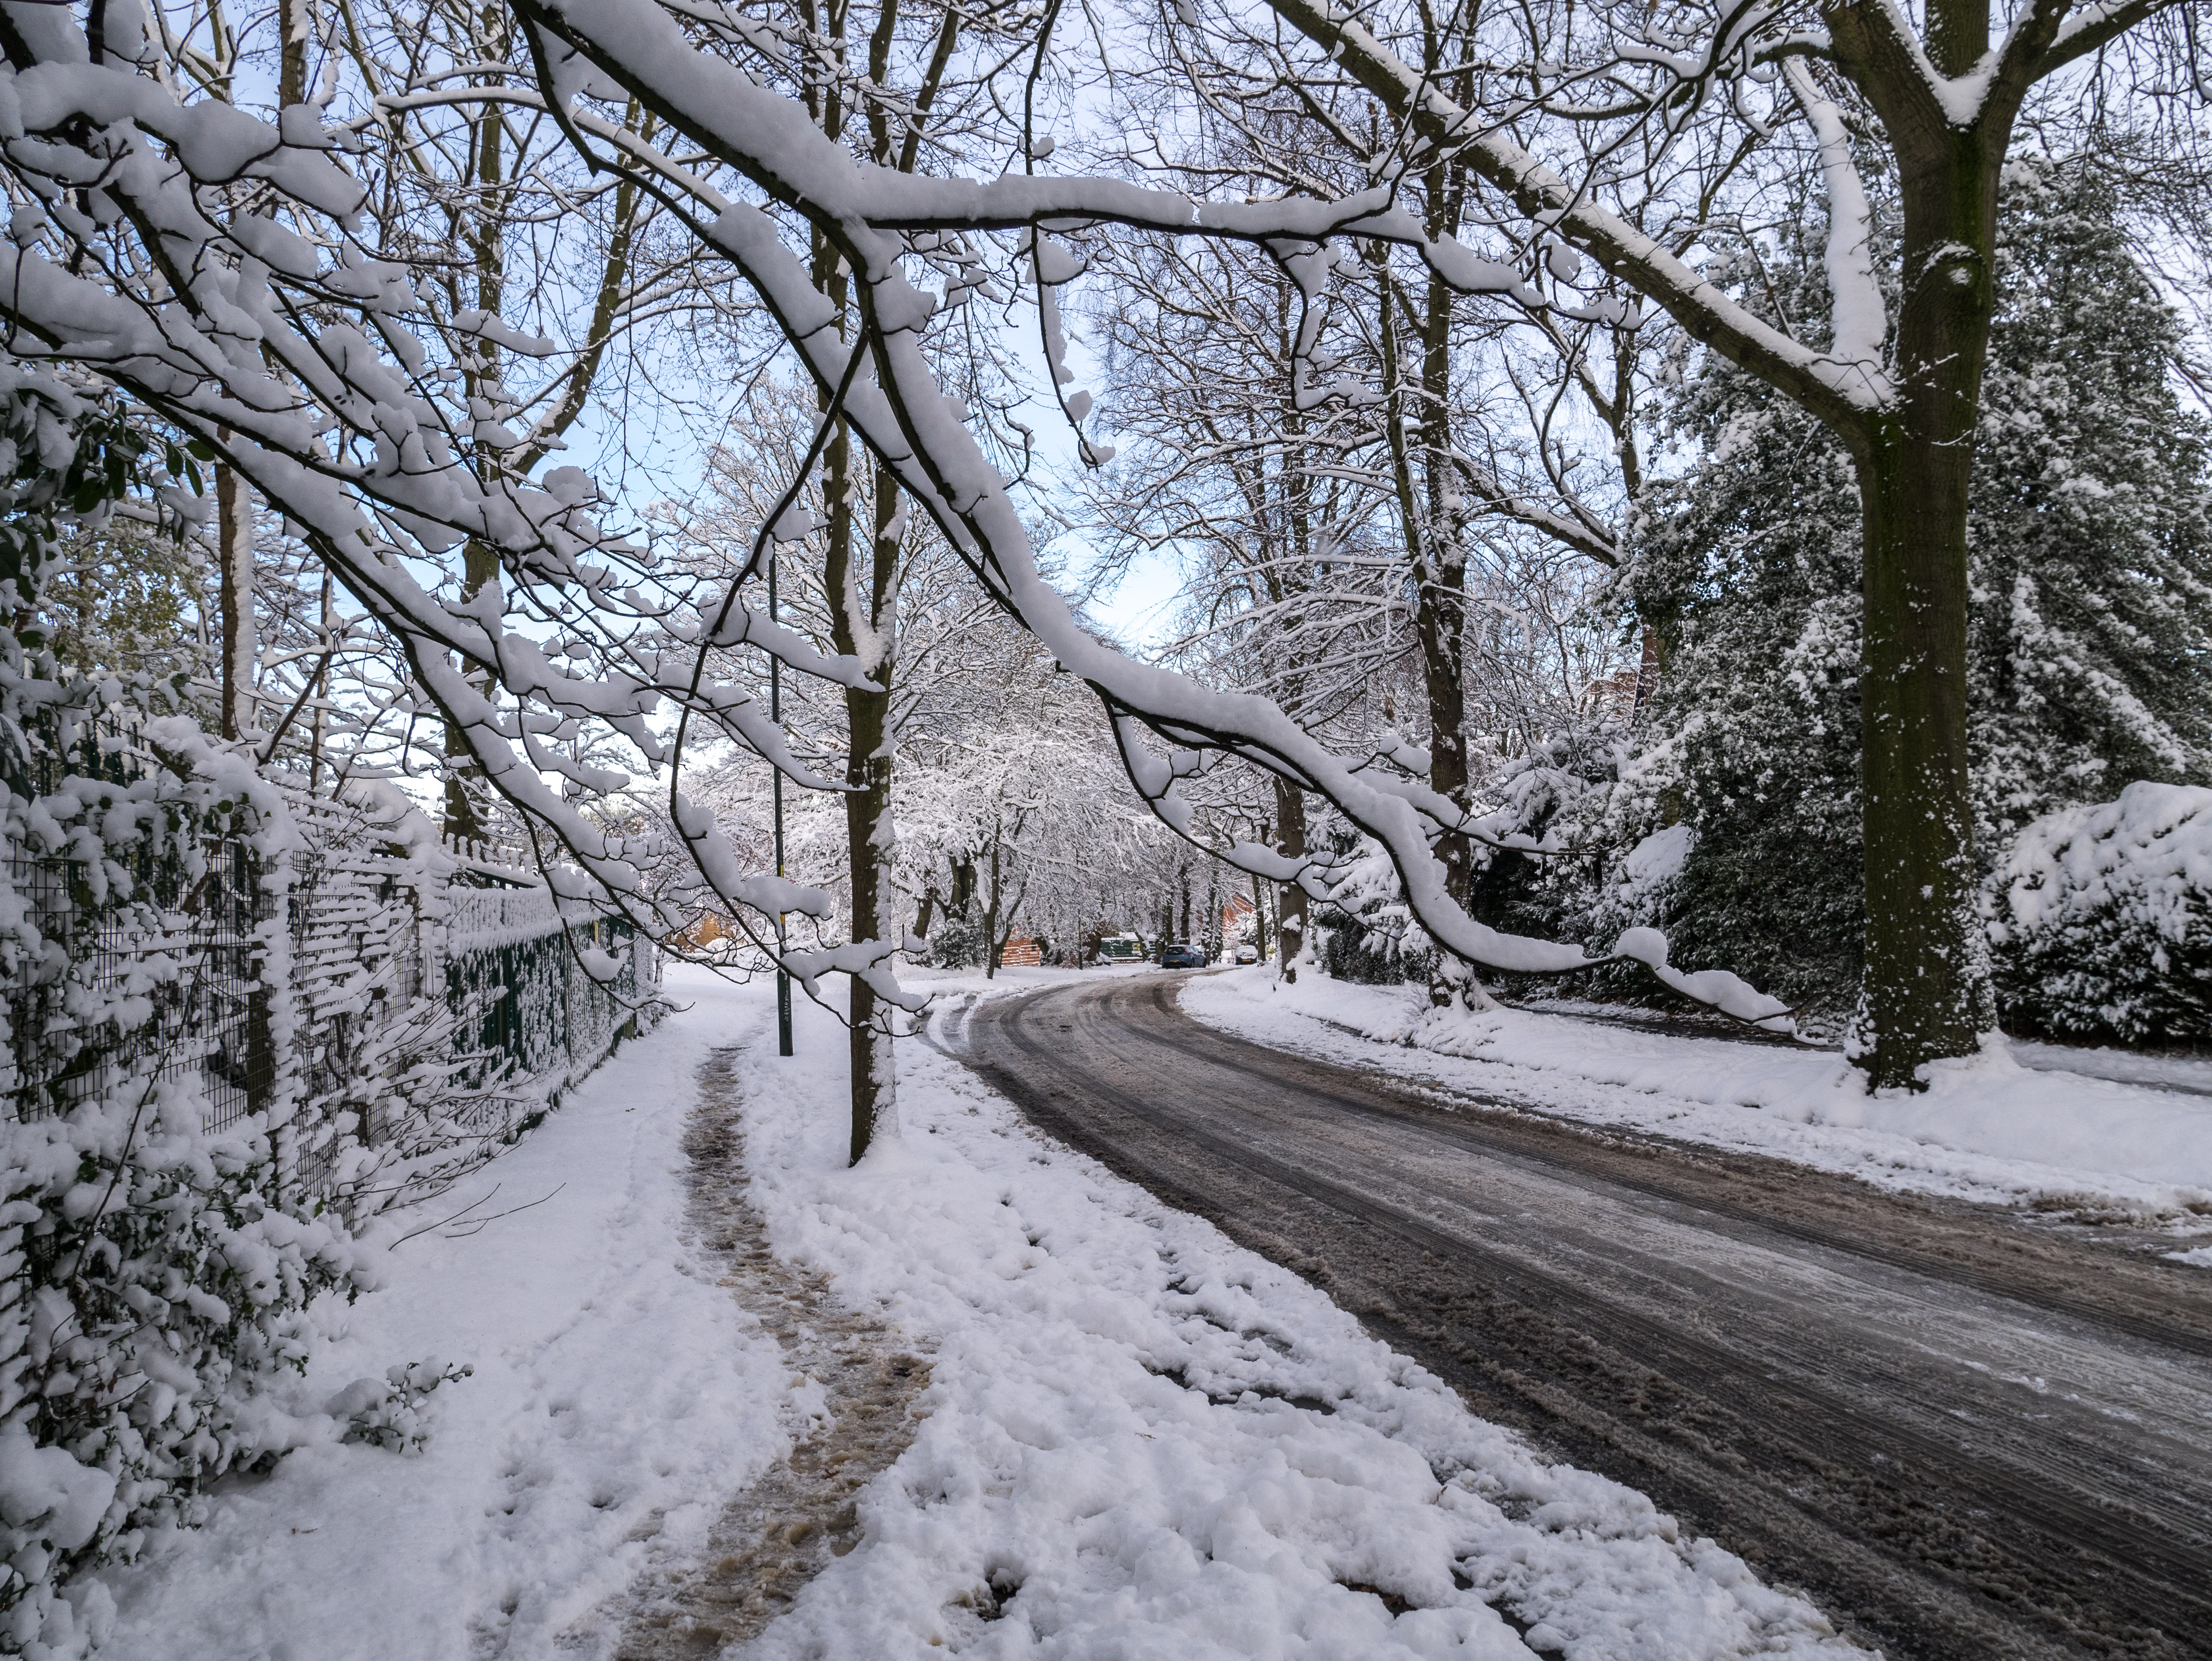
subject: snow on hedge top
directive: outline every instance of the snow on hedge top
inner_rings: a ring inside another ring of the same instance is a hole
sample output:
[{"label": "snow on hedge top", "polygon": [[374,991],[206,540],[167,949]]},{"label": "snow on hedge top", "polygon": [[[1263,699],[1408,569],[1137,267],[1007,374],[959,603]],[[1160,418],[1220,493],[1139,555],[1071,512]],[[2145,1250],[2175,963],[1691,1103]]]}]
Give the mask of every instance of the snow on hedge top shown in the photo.
[{"label": "snow on hedge top", "polygon": [[2014,935],[2061,927],[2113,906],[2135,914],[2172,940],[2184,936],[2192,908],[2212,892],[2212,789],[2140,782],[2129,785],[2117,801],[2061,810],[2034,821],[2023,830],[1992,882],[2001,898],[2001,921],[1991,927],[2000,943]]}]

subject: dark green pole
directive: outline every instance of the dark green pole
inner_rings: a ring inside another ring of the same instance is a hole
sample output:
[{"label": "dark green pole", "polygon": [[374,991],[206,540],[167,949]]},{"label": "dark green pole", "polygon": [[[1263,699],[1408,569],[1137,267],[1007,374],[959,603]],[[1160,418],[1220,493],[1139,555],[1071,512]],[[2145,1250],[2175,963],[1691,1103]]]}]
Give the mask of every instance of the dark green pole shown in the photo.
[{"label": "dark green pole", "polygon": [[[779,911],[776,921],[776,940],[779,961],[776,975],[779,1056],[789,1057],[793,1055],[790,978],[781,962],[787,945],[786,914]],[[779,879],[786,876],[782,774],[777,768],[772,773],[775,869]],[[775,546],[771,544],[768,569],[769,621],[778,620],[777,558]],[[780,660],[770,655],[771,721],[780,725]]]}]

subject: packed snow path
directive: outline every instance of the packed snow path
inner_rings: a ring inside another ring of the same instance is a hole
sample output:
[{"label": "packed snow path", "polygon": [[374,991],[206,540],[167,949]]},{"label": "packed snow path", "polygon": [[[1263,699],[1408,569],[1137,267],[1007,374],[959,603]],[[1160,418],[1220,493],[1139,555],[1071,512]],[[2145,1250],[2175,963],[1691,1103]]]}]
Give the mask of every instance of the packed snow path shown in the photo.
[{"label": "packed snow path", "polygon": [[793,1448],[726,1504],[700,1554],[658,1566],[601,1618],[626,1628],[615,1647],[616,1661],[693,1661],[758,1635],[830,1560],[852,1552],[860,1532],[857,1503],[862,1489],[913,1440],[913,1400],[931,1381],[927,1360],[904,1353],[901,1335],[883,1319],[841,1305],[824,1275],[784,1262],[772,1252],[760,1214],[746,1202],[740,1107],[735,1075],[741,1049],[716,1049],[699,1072],[700,1097],[685,1135],[691,1226],[696,1246],[722,1258],[721,1282],[778,1343],[783,1365],[799,1384],[819,1391]]},{"label": "packed snow path", "polygon": [[1400,1093],[1378,1076],[1273,1051],[1195,1025],[1174,1007],[1182,977],[1152,974],[988,1003],[945,1029],[971,1064],[1042,1128],[1324,1287],[1386,1340],[1444,1374],[1486,1417],[1525,1428],[1576,1463],[1628,1482],[1782,1582],[1807,1587],[1844,1630],[1904,1657],[2212,1654],[2212,1276],[2077,1240],[1994,1208],[1894,1194],[1771,1160],[1568,1127],[1500,1102]]}]

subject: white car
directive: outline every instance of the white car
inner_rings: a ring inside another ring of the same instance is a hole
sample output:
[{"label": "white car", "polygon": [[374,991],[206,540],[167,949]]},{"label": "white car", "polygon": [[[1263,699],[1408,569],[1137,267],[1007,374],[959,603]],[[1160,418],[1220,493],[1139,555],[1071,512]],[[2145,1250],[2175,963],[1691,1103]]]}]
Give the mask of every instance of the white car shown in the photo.
[{"label": "white car", "polygon": [[1257,964],[1260,956],[1257,946],[1249,942],[1238,944],[1235,948],[1233,960],[1238,965]]}]

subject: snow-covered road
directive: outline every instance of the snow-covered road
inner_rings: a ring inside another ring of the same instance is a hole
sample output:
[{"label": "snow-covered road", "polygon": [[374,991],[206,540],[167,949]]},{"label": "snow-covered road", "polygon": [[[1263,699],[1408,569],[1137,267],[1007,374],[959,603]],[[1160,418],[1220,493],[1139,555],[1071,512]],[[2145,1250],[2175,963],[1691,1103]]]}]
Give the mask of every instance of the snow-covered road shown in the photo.
[{"label": "snow-covered road", "polygon": [[2151,1658],[2212,1652],[2212,1277],[2150,1255],[2128,1256],[1954,1200],[1893,1194],[1740,1152],[1668,1146],[1618,1124],[1602,1135],[1534,1115],[1399,1093],[1386,1077],[1262,1049],[1185,1019],[1174,1007],[1181,978],[1150,974],[986,1005],[954,1031],[987,1080],[1018,1099],[1033,1121],[1329,1288],[1377,1331],[1447,1376],[1478,1409],[1640,1487],[1783,1579],[1811,1587],[1826,1610],[1898,1656],[2071,1655],[2073,1634],[2097,1634],[2103,1653]]}]

